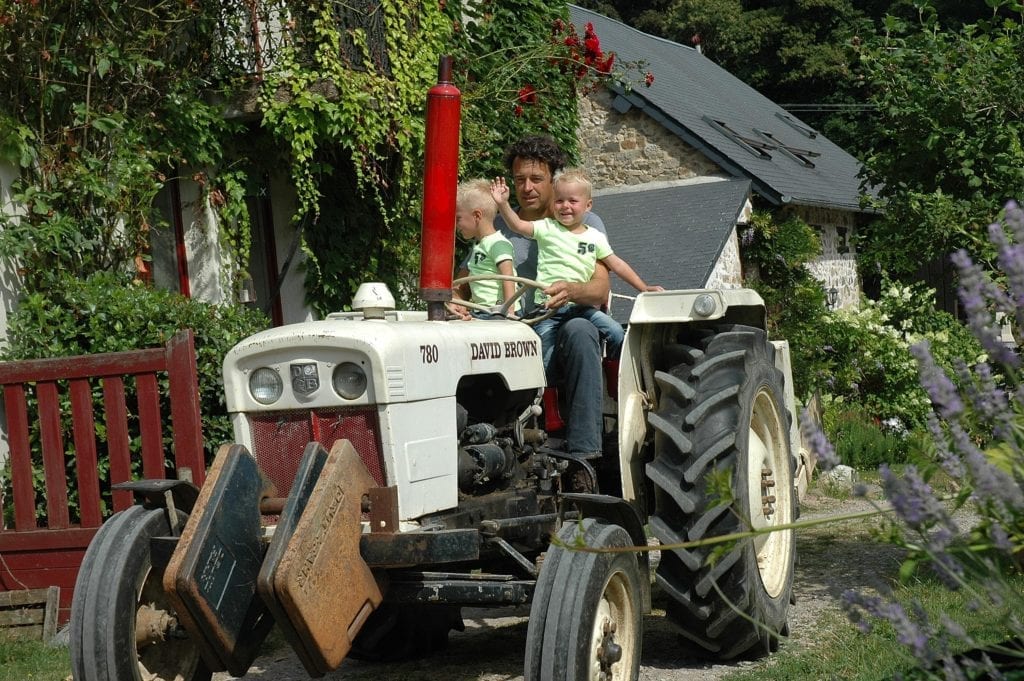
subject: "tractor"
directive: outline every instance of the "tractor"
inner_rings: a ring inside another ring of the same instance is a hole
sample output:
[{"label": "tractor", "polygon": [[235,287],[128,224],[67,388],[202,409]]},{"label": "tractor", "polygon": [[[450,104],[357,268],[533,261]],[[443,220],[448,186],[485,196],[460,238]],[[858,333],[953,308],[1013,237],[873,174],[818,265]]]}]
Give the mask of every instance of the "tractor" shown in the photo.
[{"label": "tractor", "polygon": [[[77,580],[70,624],[71,660],[75,681],[201,681],[220,669],[244,676],[276,624],[311,677],[324,676],[349,656],[383,661],[429,653],[461,625],[461,607],[529,606],[524,678],[555,681],[636,680],[641,656],[643,615],[651,610],[652,590],[661,590],[668,616],[688,643],[718,660],[768,653],[786,633],[793,587],[796,484],[800,463],[788,345],[767,338],[765,305],[753,290],[687,290],[639,294],[628,321],[626,341],[605,395],[606,451],[598,460],[578,458],[560,448],[536,333],[520,319],[455,320],[444,310],[452,292],[454,201],[458,161],[458,92],[450,83],[450,63],[442,59],[438,83],[428,95],[420,292],[427,310],[400,311],[383,284],[361,285],[349,311],[261,332],[234,346],[223,362],[223,378],[236,441],[220,448],[201,489],[184,480],[135,480],[118,486],[134,491],[138,504],[109,518],[89,545]],[[741,533],[728,544],[702,544],[699,540]],[[652,544],[662,552],[655,570],[647,550]]]}]

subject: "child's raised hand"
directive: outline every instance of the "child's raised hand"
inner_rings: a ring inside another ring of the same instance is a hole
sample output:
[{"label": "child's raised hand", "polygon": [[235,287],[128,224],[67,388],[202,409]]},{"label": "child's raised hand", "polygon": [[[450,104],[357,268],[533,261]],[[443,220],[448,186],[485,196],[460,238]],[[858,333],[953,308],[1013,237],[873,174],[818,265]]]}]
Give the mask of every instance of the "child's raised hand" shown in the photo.
[{"label": "child's raised hand", "polygon": [[510,190],[505,181],[504,177],[496,177],[491,184],[491,196],[499,207],[509,202],[510,195]]}]

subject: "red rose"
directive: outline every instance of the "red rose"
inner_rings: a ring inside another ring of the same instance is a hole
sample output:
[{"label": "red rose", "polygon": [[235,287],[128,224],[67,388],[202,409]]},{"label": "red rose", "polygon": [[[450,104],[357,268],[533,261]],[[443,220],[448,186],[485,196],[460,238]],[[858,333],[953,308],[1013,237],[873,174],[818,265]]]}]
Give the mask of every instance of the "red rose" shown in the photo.
[{"label": "red rose", "polygon": [[536,104],[537,99],[536,90],[531,84],[527,84],[518,91],[518,99],[521,104]]},{"label": "red rose", "polygon": [[524,112],[523,107],[517,104],[514,108],[514,115],[518,117],[522,116]]},{"label": "red rose", "polygon": [[654,82],[655,78],[652,72],[646,72],[644,76],[644,80],[646,87],[650,87]]}]

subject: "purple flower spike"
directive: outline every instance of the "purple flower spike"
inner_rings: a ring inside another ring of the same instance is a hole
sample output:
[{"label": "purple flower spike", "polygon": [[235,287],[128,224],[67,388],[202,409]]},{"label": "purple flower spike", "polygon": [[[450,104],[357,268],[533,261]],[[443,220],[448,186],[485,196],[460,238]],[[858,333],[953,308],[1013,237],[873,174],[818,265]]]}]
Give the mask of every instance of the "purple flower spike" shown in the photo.
[{"label": "purple flower spike", "polygon": [[931,353],[929,343],[925,341],[914,345],[909,349],[918,361],[921,384],[925,389],[940,416],[946,419],[953,418],[963,412],[963,404],[955,386],[943,370],[937,366]]},{"label": "purple flower spike", "polygon": [[823,471],[829,471],[841,462],[832,445],[810,415],[806,407],[801,414],[800,423],[800,430],[802,436],[812,452],[817,455],[819,464]]},{"label": "purple flower spike", "polygon": [[1006,366],[1016,369],[1021,363],[1018,355],[1003,344],[1000,339],[1000,330],[989,307],[989,302],[994,303],[997,308],[1008,311],[1013,309],[1006,295],[989,281],[978,265],[972,261],[966,251],[961,249],[952,255],[951,259],[959,271],[961,284],[958,293],[965,312],[969,327],[984,349],[993,359]]},{"label": "purple flower spike", "polygon": [[882,464],[879,468],[883,489],[886,497],[891,503],[898,518],[911,529],[923,533],[936,526],[948,528],[952,534],[956,531],[956,527],[942,503],[936,497],[932,488],[923,480],[914,465],[908,465],[905,469],[902,477],[897,476],[886,464]]}]

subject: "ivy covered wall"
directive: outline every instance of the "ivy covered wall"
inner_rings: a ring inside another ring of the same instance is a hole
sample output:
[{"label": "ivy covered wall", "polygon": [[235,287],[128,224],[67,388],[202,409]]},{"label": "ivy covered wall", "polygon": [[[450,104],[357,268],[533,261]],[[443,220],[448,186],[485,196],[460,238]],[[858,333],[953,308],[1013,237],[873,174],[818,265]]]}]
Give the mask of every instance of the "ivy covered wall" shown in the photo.
[{"label": "ivy covered wall", "polygon": [[21,216],[8,205],[0,214],[0,256],[17,260],[27,292],[46,291],[56,270],[84,277],[98,271],[148,272],[155,233],[169,227],[157,199],[173,179],[190,199],[181,203],[187,217],[215,214],[214,221],[195,220],[193,229],[209,234],[223,265],[210,297],[230,303],[248,275],[252,217],[245,201],[253,180],[275,173],[287,179],[285,237],[300,231],[307,302],[321,314],[345,307],[359,281],[384,280],[400,293],[409,291],[418,261],[425,94],[436,79],[438,56],[451,53],[455,60],[455,78],[464,95],[462,159],[466,176],[498,174],[505,145],[525,133],[549,132],[575,154],[576,97],[622,70],[589,30],[566,24],[564,5],[533,0],[453,2],[421,0],[236,0],[222,3],[158,2],[142,7],[106,0],[86,4],[25,0],[0,7],[0,158],[18,169],[9,200],[23,209]]}]

